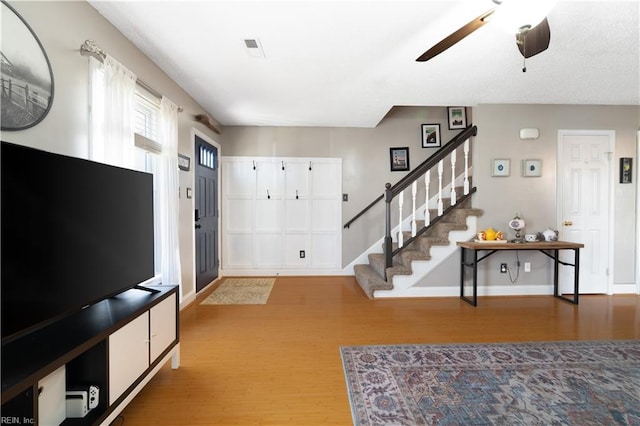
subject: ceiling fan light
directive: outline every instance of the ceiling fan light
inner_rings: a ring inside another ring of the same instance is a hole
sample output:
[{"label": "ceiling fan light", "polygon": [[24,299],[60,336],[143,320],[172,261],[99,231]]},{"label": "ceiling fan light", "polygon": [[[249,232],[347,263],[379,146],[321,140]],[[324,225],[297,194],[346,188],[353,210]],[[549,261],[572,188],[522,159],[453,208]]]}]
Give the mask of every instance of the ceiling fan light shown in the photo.
[{"label": "ceiling fan light", "polygon": [[491,19],[491,22],[509,32],[514,33],[518,33],[524,28],[529,29],[538,25],[548,14],[555,5],[558,0],[504,0],[496,10]]}]

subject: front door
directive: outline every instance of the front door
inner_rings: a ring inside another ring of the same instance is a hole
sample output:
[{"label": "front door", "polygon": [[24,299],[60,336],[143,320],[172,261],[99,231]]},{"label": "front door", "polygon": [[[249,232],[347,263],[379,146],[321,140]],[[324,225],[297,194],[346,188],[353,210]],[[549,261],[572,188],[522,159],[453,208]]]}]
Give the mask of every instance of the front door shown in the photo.
[{"label": "front door", "polygon": [[197,160],[195,171],[196,186],[195,197],[195,215],[196,292],[200,291],[218,277],[219,260],[218,249],[218,149],[195,134],[195,151]]},{"label": "front door", "polygon": [[[609,254],[610,216],[611,160],[615,136],[613,131],[559,131],[558,181],[559,209],[558,213],[560,240],[583,243],[584,247],[580,254],[580,294],[610,293],[610,258]],[[572,274],[571,268],[562,267],[561,290],[565,293],[572,293],[571,278],[564,273]],[[574,259],[565,259],[571,263]]]}]

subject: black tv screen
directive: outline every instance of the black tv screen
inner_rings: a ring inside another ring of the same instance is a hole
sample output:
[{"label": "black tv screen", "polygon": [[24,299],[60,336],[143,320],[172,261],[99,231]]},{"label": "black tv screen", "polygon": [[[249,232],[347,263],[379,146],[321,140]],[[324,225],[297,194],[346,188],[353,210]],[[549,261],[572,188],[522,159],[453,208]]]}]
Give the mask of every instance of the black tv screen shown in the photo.
[{"label": "black tv screen", "polygon": [[1,317],[2,341],[6,342],[92,304],[131,288],[153,277],[154,271],[153,177],[149,174],[39,150],[2,141],[1,154],[1,276]]}]

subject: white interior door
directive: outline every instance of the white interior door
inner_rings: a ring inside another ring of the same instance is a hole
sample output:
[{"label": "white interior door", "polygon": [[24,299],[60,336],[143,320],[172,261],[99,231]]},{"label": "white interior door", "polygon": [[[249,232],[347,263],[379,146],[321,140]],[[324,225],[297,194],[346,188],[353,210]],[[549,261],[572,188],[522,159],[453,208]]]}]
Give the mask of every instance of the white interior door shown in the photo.
[{"label": "white interior door", "polygon": [[[560,130],[559,134],[558,177],[558,228],[560,232],[560,240],[583,243],[585,247],[580,251],[580,294],[602,293],[609,294],[611,289],[610,258],[611,249],[609,238],[611,226],[611,161],[615,138],[614,131],[570,131]],[[562,293],[572,293],[572,268],[561,267],[560,285]],[[566,260],[573,263],[572,254]]]}]

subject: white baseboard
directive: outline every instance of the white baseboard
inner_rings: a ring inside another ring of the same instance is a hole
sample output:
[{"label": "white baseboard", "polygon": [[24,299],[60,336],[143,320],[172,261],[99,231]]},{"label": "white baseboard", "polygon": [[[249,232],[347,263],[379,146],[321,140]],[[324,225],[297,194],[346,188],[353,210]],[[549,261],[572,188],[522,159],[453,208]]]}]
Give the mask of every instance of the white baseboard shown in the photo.
[{"label": "white baseboard", "polygon": [[636,284],[613,284],[612,294],[640,294],[640,292],[637,287]]},{"label": "white baseboard", "polygon": [[272,276],[325,276],[348,275],[353,275],[353,273],[349,274],[341,269],[293,269],[289,270],[277,269],[224,269],[224,277],[252,277],[259,276],[257,277]]},{"label": "white baseboard", "polygon": [[[420,297],[460,297],[460,290],[459,286],[451,286],[441,287],[426,286],[422,287],[411,287],[403,290],[401,296],[392,290],[377,290],[374,294],[374,298]],[[535,285],[519,286],[515,286],[478,286],[477,293],[478,296],[515,296],[538,295],[553,295],[553,285]],[[465,296],[472,297],[472,286],[465,286]]]}]

